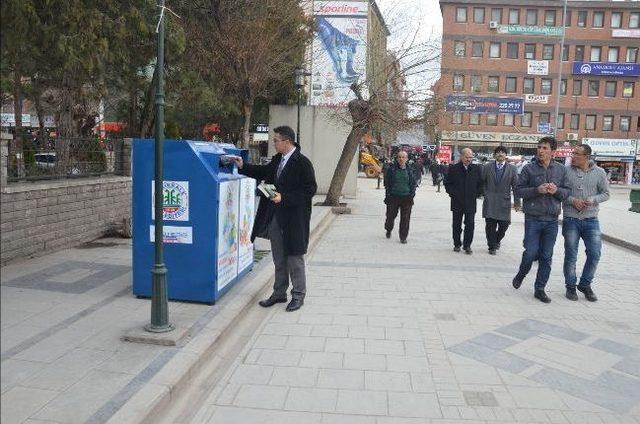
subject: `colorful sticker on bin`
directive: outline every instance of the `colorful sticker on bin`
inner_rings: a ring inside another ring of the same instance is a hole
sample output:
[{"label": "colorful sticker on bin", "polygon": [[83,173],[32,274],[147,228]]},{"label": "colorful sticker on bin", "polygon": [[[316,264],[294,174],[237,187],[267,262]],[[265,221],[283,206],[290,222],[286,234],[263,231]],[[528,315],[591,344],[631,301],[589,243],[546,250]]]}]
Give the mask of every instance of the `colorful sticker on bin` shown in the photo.
[{"label": "colorful sticker on bin", "polygon": [[[163,181],[163,221],[189,221],[189,181]],[[155,219],[155,185],[152,180],[152,219]]]},{"label": "colorful sticker on bin", "polygon": [[[163,226],[163,242],[169,244],[192,244],[193,240],[192,227]],[[152,243],[155,242],[155,226],[151,224],[150,229],[150,240]]]}]

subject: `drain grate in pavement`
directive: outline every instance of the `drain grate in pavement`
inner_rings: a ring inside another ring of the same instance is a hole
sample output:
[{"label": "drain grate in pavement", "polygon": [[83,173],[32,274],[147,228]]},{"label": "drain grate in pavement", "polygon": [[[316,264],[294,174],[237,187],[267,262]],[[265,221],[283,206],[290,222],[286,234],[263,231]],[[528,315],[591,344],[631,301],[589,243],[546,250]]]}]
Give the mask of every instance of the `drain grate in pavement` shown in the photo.
[{"label": "drain grate in pavement", "polygon": [[433,316],[434,316],[436,320],[443,321],[452,321],[456,320],[455,315],[450,313],[434,313]]},{"label": "drain grate in pavement", "polygon": [[467,405],[472,406],[485,406],[494,407],[498,406],[498,402],[493,393],[491,392],[463,391],[463,395]]}]

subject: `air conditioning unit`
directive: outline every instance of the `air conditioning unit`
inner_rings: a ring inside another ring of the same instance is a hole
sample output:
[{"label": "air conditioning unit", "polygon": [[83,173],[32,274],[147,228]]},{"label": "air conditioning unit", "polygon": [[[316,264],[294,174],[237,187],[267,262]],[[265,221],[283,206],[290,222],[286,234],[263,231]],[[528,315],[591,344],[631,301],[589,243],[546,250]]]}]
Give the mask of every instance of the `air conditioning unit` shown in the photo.
[{"label": "air conditioning unit", "polygon": [[498,22],[496,21],[490,21],[489,24],[489,28],[492,29],[497,29],[498,25]]},{"label": "air conditioning unit", "polygon": [[578,134],[576,133],[567,133],[567,140],[570,141],[577,141],[578,139]]}]

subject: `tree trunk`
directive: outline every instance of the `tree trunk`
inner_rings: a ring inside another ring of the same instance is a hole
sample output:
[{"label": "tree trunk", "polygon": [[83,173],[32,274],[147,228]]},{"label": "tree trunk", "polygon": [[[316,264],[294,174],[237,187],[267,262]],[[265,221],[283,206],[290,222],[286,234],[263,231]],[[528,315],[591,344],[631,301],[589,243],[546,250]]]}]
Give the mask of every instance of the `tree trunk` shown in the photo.
[{"label": "tree trunk", "polygon": [[13,97],[14,101],[15,132],[17,142],[22,139],[23,132],[22,113],[22,85],[20,72],[16,69],[14,72]]},{"label": "tree trunk", "polygon": [[253,104],[254,104],[253,100],[249,100],[243,104],[244,123],[243,128],[243,136],[241,140],[241,144],[240,148],[248,148],[250,139],[250,125],[253,108]]},{"label": "tree trunk", "polygon": [[71,167],[70,162],[70,149],[71,139],[77,136],[78,130],[77,126],[74,120],[75,92],[71,81],[72,77],[67,71],[62,79],[62,86],[59,92],[60,101],[56,117],[56,121],[58,132],[58,136],[55,144],[57,160],[58,173],[62,175],[66,175],[67,171]]},{"label": "tree trunk", "polygon": [[128,106],[129,110],[128,117],[127,130],[128,136],[132,138],[136,136],[136,131],[138,124],[136,117],[137,105],[137,100],[138,93],[136,88],[132,85],[129,90],[129,104]]},{"label": "tree trunk", "polygon": [[39,148],[45,149],[47,148],[46,143],[45,127],[44,122],[45,118],[40,97],[40,92],[41,91],[37,90],[33,97],[34,103],[35,108],[38,119],[39,131],[39,137],[38,137],[40,144]]}]

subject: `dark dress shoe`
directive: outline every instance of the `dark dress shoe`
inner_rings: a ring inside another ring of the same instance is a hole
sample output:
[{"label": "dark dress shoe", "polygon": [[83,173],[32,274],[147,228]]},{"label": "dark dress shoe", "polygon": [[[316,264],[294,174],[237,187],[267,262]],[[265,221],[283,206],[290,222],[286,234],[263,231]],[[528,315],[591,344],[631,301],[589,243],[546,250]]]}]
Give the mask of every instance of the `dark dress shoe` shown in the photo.
[{"label": "dark dress shoe", "polygon": [[498,242],[496,246],[495,250],[499,250],[501,246],[500,242]]},{"label": "dark dress shoe", "polygon": [[496,255],[497,253],[496,254],[496,249],[489,249],[489,251],[488,251],[490,255]]},{"label": "dark dress shoe", "polygon": [[287,305],[286,310],[288,312],[296,311],[296,310],[300,309],[304,302],[303,299],[292,299],[290,303]]},{"label": "dark dress shoe", "polygon": [[287,298],[286,297],[282,298],[279,298],[272,296],[264,300],[258,302],[260,306],[265,307],[270,307],[276,304],[277,303],[283,303],[287,302]]},{"label": "dark dress shoe", "polygon": [[464,250],[465,254],[470,255],[474,252],[472,250],[469,246],[469,248],[464,248]]},{"label": "dark dress shoe", "polygon": [[575,288],[567,288],[566,291],[565,297],[570,300],[575,301],[579,300]]},{"label": "dark dress shoe", "polygon": [[403,244],[407,244],[407,240],[406,239],[402,239],[404,240],[401,240],[402,245]]},{"label": "dark dress shoe", "polygon": [[519,289],[522,284],[524,278],[523,278],[518,275],[517,275],[513,278],[512,283],[512,284],[515,289]]},{"label": "dark dress shoe", "polygon": [[544,303],[550,303],[551,301],[552,300],[548,297],[543,289],[536,289],[534,293],[534,297]]},{"label": "dark dress shoe", "polygon": [[586,299],[591,302],[595,302],[598,300],[597,297],[593,291],[590,287],[582,287],[578,286],[577,289],[582,292],[585,296]]},{"label": "dark dress shoe", "polygon": [[389,231],[387,231],[386,234],[385,233],[387,239],[390,239],[391,235],[391,232]]},{"label": "dark dress shoe", "polygon": [[453,251],[455,252],[459,252],[461,251],[461,247],[459,246],[454,246],[454,247]]}]

